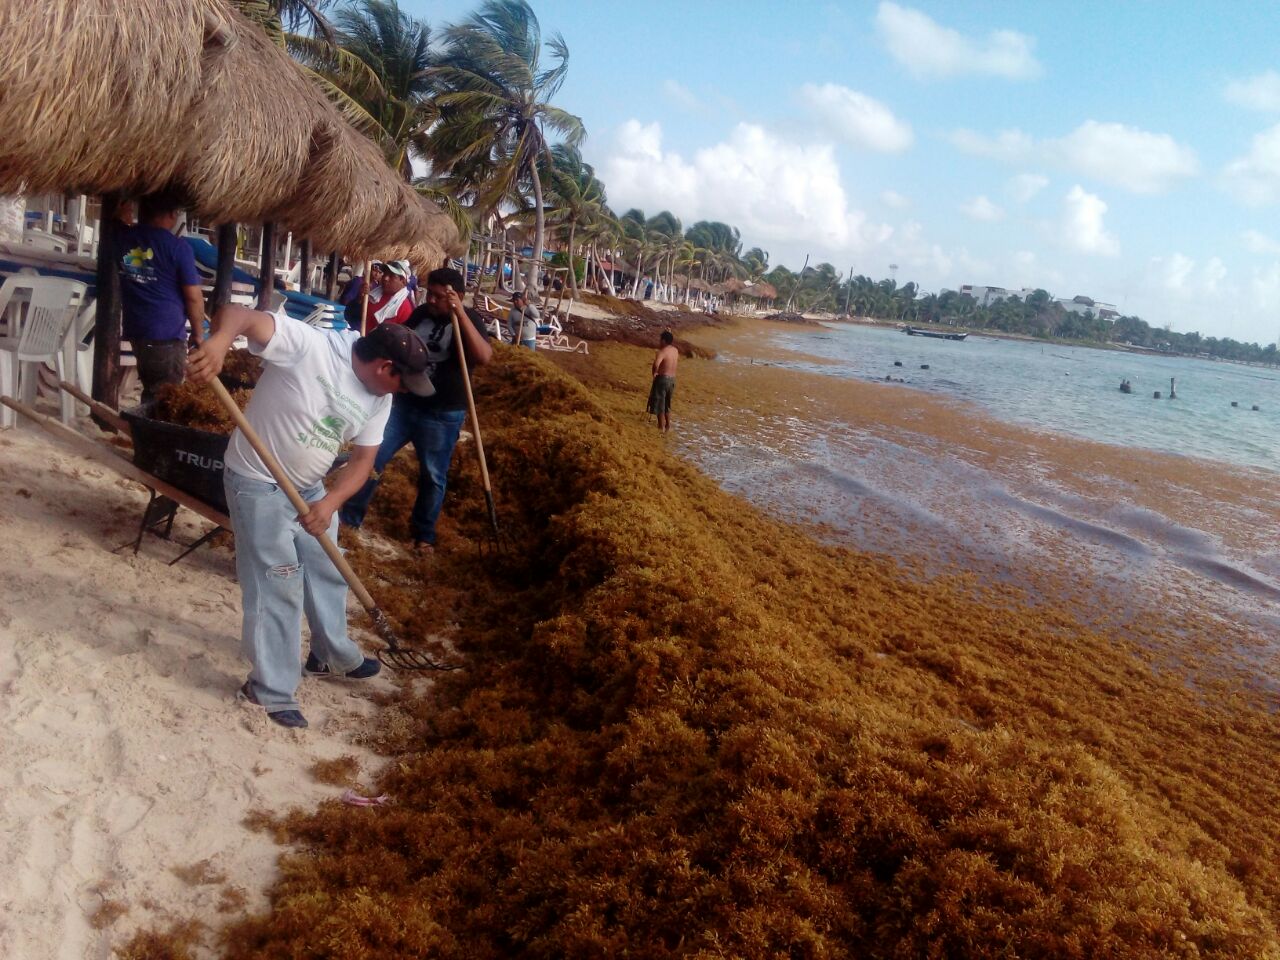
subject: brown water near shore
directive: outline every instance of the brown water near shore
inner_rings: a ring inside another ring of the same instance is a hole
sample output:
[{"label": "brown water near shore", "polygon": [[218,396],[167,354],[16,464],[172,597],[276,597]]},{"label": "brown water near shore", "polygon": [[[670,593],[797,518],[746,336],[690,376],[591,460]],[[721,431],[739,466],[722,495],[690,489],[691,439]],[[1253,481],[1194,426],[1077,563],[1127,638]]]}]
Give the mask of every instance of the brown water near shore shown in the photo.
[{"label": "brown water near shore", "polygon": [[[690,338],[717,353],[747,361],[684,361],[679,382],[673,447],[732,491],[783,519],[804,525],[822,540],[892,557],[924,577],[963,576],[1016,588],[1023,600],[1064,603],[1085,622],[1133,629],[1174,659],[1205,653],[1218,665],[1230,664],[1269,687],[1273,683],[1280,554],[1273,542],[1280,519],[1280,474],[1040,432],[993,419],[983,408],[900,386],[824,376],[780,366],[777,361],[832,362],[778,347],[771,335],[785,326],[762,321],[743,321],[733,327],[699,331]],[[605,347],[594,364],[568,360],[576,375],[612,387],[621,403],[646,381],[642,361]]]}]

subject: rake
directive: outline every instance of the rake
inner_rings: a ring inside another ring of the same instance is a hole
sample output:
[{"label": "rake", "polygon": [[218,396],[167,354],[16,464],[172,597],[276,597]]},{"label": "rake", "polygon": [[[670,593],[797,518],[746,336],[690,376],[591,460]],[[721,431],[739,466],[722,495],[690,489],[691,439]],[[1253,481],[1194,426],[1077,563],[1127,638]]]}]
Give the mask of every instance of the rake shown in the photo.
[{"label": "rake", "polygon": [[[370,617],[375,631],[387,645],[386,649],[377,651],[378,660],[393,669],[409,671],[448,671],[460,669],[460,665],[449,665],[434,660],[420,651],[404,646],[400,641],[390,623],[331,538],[323,532],[317,536],[322,547],[346,581]],[[311,509],[286,475],[281,466],[263,443],[223,384],[215,378],[209,383],[214,392],[245,438],[253,448],[300,515],[306,515]]]}]

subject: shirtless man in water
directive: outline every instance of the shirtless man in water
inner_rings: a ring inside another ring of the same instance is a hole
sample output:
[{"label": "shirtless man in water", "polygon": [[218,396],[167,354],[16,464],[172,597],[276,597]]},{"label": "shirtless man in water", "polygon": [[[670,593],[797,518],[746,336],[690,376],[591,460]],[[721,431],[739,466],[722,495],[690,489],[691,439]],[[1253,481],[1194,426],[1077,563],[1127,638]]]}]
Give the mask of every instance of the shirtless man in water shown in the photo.
[{"label": "shirtless man in water", "polygon": [[667,330],[662,332],[660,339],[661,344],[655,355],[652,367],[652,384],[648,402],[648,413],[656,414],[659,429],[664,433],[670,431],[670,409],[675,386],[675,377],[679,356],[677,348],[673,344],[673,334]]}]

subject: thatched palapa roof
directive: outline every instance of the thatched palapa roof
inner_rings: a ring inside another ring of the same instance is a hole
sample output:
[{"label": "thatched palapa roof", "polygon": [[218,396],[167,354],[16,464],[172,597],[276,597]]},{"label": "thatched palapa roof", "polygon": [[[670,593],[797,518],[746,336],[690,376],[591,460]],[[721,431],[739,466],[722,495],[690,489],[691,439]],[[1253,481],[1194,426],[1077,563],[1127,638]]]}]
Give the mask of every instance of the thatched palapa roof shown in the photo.
[{"label": "thatched palapa roof", "polygon": [[755,283],[748,285],[739,291],[740,295],[751,297],[756,299],[769,300],[776,299],[778,295],[775,287],[767,282],[760,281]]},{"label": "thatched palapa roof", "polygon": [[180,188],[198,212],[216,221],[277,221],[324,249],[341,248],[352,255],[409,256],[428,263],[458,248],[457,231],[448,217],[402,182],[373,143],[350,126],[320,89],[284,52],[222,0],[52,0],[40,2],[0,2],[0,164],[0,193],[18,190],[143,193],[166,187]]}]

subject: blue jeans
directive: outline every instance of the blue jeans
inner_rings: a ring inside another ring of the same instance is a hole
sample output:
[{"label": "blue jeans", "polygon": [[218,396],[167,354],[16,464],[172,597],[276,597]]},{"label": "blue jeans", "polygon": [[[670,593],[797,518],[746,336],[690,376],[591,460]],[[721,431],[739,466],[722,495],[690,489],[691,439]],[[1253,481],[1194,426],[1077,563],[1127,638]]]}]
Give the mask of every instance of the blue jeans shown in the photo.
[{"label": "blue jeans", "polygon": [[426,412],[394,404],[384,432],[384,437],[376,458],[373,475],[360,490],[345,503],[340,512],[342,523],[354,528],[360,527],[377,488],[379,476],[384,468],[407,443],[413,444],[419,467],[418,490],[410,520],[411,533],[415,541],[434,544],[436,539],[436,523],[442,507],[451,459],[465,416],[464,410]]},{"label": "blue jeans", "polygon": [[[316,538],[307,533],[296,520],[297,512],[278,485],[250,479],[228,469],[224,471],[224,484],[235,540],[236,573],[241,584],[243,603],[242,650],[253,666],[248,678],[256,700],[270,712],[299,709],[295,694],[302,675],[301,620],[304,612],[311,631],[311,651],[338,676],[361,665],[364,655],[347,634],[347,584]],[[323,484],[299,492],[311,503],[325,495]],[[338,521],[335,515],[328,532],[336,540]]]},{"label": "blue jeans", "polygon": [[536,338],[529,340],[520,340],[520,346],[524,347],[530,350],[537,350]]}]

